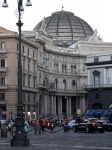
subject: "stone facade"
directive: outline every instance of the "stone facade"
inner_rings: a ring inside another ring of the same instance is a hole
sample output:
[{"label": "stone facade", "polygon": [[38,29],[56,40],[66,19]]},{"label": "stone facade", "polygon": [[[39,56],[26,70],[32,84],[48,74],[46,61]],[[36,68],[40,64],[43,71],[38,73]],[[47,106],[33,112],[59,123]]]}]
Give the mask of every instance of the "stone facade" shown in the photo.
[{"label": "stone facade", "polygon": [[88,82],[85,89],[87,90],[88,104],[88,108],[90,109],[92,108],[107,109],[111,106],[112,102],[112,53],[102,53],[100,54],[88,56],[86,61],[85,64],[87,65],[88,75]]},{"label": "stone facade", "polygon": [[[106,43],[101,40],[95,31],[93,35],[88,36],[70,46],[62,46],[56,45],[56,39],[53,37],[40,30],[34,30],[30,31],[22,31],[21,48],[22,72],[23,94],[22,92],[23,98],[22,100],[25,105],[25,118],[30,120],[35,119],[40,116],[52,117],[55,119],[63,119],[63,117],[67,116],[71,119],[78,115],[82,115],[88,108],[88,104],[91,105],[89,100],[87,96],[87,90],[85,90],[85,86],[87,82],[87,71],[85,66],[85,62],[88,54],[89,55],[102,52],[110,52],[112,49],[112,43]],[[10,31],[0,27],[0,43],[1,47],[0,52],[0,63],[1,61],[0,74],[0,116],[8,118],[16,116],[17,103],[18,99],[18,43],[18,37],[17,33]],[[93,94],[90,93],[91,98]]]}]

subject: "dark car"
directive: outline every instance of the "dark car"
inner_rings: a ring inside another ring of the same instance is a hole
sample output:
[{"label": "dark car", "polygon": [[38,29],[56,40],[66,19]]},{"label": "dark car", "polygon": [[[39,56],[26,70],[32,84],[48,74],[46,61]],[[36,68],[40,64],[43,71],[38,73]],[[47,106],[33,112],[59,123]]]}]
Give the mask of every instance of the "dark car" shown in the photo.
[{"label": "dark car", "polygon": [[103,121],[101,121],[97,118],[89,118],[88,120],[84,120],[82,123],[78,123],[73,126],[73,130],[74,132],[81,131],[91,132],[94,131],[100,131],[102,134],[105,130],[106,123]]}]

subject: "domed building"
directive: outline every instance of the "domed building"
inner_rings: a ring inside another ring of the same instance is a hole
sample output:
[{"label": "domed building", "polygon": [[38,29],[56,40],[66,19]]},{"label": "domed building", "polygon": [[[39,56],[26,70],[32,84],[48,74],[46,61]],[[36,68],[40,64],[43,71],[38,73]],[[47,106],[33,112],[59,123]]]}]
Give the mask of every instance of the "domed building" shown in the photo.
[{"label": "domed building", "polygon": [[[62,10],[58,12],[53,13],[52,15],[42,19],[31,31],[22,31],[21,38],[21,50],[22,72],[22,97],[25,108],[24,107],[25,118],[29,120],[35,119],[40,116],[52,117],[55,119],[62,119],[67,116],[70,120],[78,115],[82,115],[88,108],[88,101],[87,92],[85,89],[86,84],[90,84],[87,80],[87,75],[90,81],[90,70],[88,65],[88,72],[86,69],[85,62],[88,55],[101,53],[102,52],[112,52],[112,43],[108,43],[104,42],[98,34],[96,28],[94,31],[88,23],[82,19],[74,15],[73,13]],[[0,97],[1,99],[0,108],[3,112],[0,111],[0,116],[4,115],[6,118],[11,117],[15,117],[17,105],[18,95],[18,34],[16,33],[0,27],[0,38],[1,48],[0,52],[1,60],[0,80],[1,84],[0,88],[1,90]],[[96,107],[97,103],[92,105]]]},{"label": "domed building", "polygon": [[93,30],[87,22],[80,18],[74,15],[73,13],[62,10],[54,13],[50,16],[41,20],[35,27],[32,31],[22,31],[23,35],[33,41],[38,45],[38,63],[37,72],[38,76],[37,87],[37,93],[39,106],[39,115],[42,116],[52,117],[61,119],[66,116],[72,119],[77,115],[82,115],[88,107],[87,96],[87,91],[84,90],[84,86],[86,85],[87,81],[87,74],[84,63],[88,54],[97,53],[101,52],[101,48],[98,47],[102,47],[102,43],[104,43],[101,38],[97,34],[97,30]]},{"label": "domed building", "polygon": [[71,45],[71,44],[75,43],[80,40],[88,36],[93,35],[93,30],[88,23],[87,23],[82,19],[74,15],[73,13],[62,10],[63,11],[56,12],[52,14],[52,15],[48,17],[43,19],[40,23],[38,23],[34,29],[34,31],[41,30],[41,28],[43,25],[44,22],[44,29],[48,35],[51,35],[54,39],[55,43],[54,44],[58,46],[66,46],[66,47]]}]

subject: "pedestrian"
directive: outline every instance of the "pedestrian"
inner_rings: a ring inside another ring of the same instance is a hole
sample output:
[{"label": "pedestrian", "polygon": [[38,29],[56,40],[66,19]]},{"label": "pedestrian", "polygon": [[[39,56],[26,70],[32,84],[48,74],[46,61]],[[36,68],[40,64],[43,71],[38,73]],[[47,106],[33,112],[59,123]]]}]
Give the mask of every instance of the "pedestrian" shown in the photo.
[{"label": "pedestrian", "polygon": [[24,128],[25,133],[27,136],[28,128],[27,123],[25,123]]},{"label": "pedestrian", "polygon": [[68,125],[69,119],[66,117],[64,121],[65,121],[65,125]]},{"label": "pedestrian", "polygon": [[42,132],[46,131],[45,130],[46,121],[45,120],[43,116],[41,121],[42,127]]}]

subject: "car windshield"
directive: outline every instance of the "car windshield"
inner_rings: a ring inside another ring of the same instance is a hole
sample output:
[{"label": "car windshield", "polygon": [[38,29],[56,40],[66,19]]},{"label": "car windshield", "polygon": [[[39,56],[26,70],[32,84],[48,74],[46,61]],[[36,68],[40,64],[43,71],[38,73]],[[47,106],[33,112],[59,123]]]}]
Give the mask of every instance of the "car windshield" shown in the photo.
[{"label": "car windshield", "polygon": [[111,117],[107,116],[103,116],[99,119],[103,120],[107,120]]},{"label": "car windshield", "polygon": [[99,120],[97,119],[91,119],[88,121],[93,122]]},{"label": "car windshield", "polygon": [[75,123],[75,120],[73,120],[69,122],[74,123]]}]

